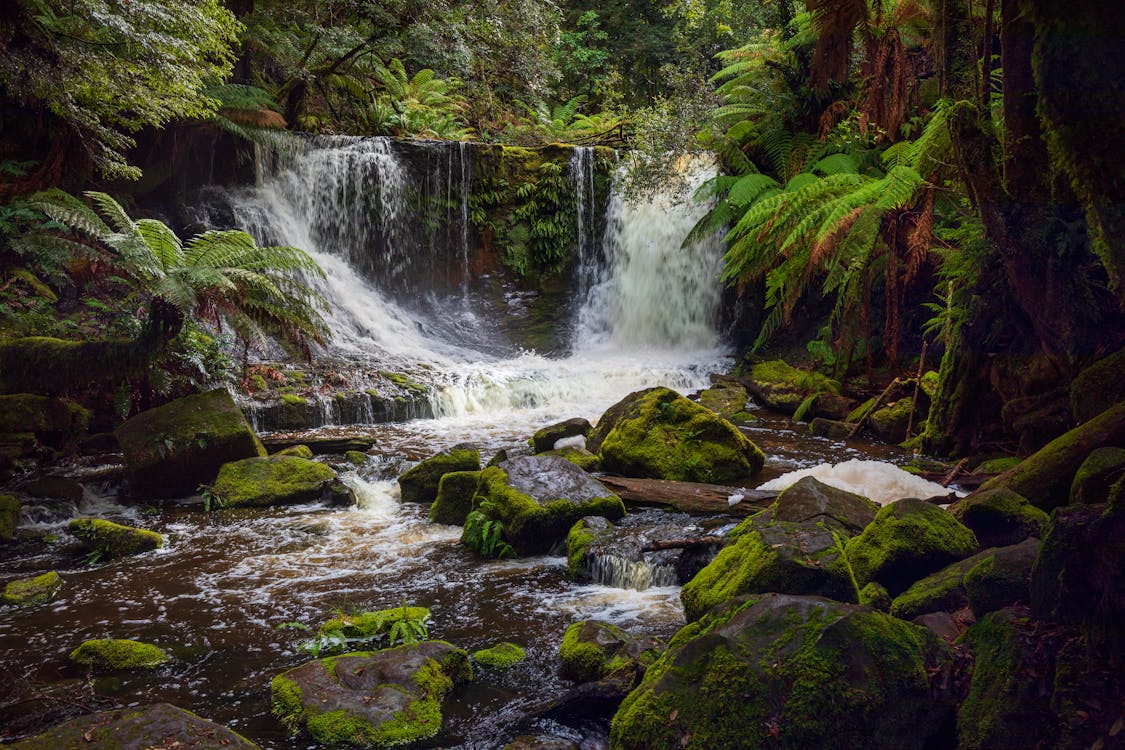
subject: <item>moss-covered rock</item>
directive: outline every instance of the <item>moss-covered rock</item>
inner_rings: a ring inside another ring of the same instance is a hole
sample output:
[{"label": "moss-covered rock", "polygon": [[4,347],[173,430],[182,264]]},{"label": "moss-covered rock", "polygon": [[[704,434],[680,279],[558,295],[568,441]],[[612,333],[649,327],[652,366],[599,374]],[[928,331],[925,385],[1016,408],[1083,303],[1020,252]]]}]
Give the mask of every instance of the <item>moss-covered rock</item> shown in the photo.
[{"label": "moss-covered rock", "polygon": [[1125,448],[1117,447],[1105,447],[1093,450],[1079,468],[1072,482],[1069,495],[1069,504],[1094,503],[1102,503],[1107,501],[1111,487],[1125,475]]},{"label": "moss-covered rock", "polygon": [[868,425],[874,434],[882,441],[898,444],[907,438],[907,429],[914,411],[914,401],[909,397],[900,399],[873,412],[868,419]]},{"label": "moss-covered rock", "polygon": [[166,703],[160,703],[147,706],[120,708],[86,715],[67,721],[40,734],[5,746],[14,750],[58,750],[80,748],[87,750],[144,750],[152,748],[163,748],[183,750],[256,750],[258,746],[228,728]]},{"label": "moss-covered rock", "polygon": [[217,390],[186,397],[136,415],[117,428],[116,435],[123,449],[132,494],[142,498],[179,497],[193,494],[200,485],[212,482],[223,464],[245,458],[266,455],[265,450],[230,395],[224,390]]},{"label": "moss-covered rock", "polygon": [[1089,454],[1098,448],[1125,445],[1125,401],[1122,401],[1052,441],[1017,465],[985,483],[981,489],[1006,487],[1028,499],[1033,505],[1047,511],[1067,503],[1071,484],[1076,473]]},{"label": "moss-covered rock", "polygon": [[478,650],[472,653],[473,660],[485,667],[496,669],[506,669],[526,660],[526,652],[524,648],[511,642],[502,642],[492,647]]},{"label": "moss-covered rock", "polygon": [[479,451],[471,445],[461,444],[421,461],[398,478],[403,502],[417,502],[426,503],[434,501],[437,495],[441,478],[446,474],[454,472],[478,471],[482,467]]},{"label": "moss-covered rock", "polygon": [[925,748],[951,711],[939,684],[941,670],[950,660],[949,649],[927,630],[871,610],[816,597],[768,594],[737,598],[681,630],[616,713],[611,726],[611,747],[620,750],[760,748],[851,750],[857,747],[901,750]]},{"label": "moss-covered rock", "polygon": [[359,451],[349,451],[344,455],[347,462],[356,467],[363,467],[367,462],[368,458],[367,454]]},{"label": "moss-covered rock", "polygon": [[271,684],[271,710],[291,735],[305,733],[318,743],[334,747],[383,747],[411,743],[437,734],[442,724],[441,702],[455,683],[471,679],[472,673],[467,653],[445,642],[427,641],[419,644],[369,652],[360,652],[312,661],[275,677]]},{"label": "moss-covered rock", "polygon": [[568,575],[573,581],[588,578],[589,574],[586,563],[588,554],[592,544],[598,539],[606,536],[613,526],[607,519],[597,516],[578,519],[568,532],[566,539],[567,565]]},{"label": "moss-covered rock", "polygon": [[812,477],[804,477],[780,493],[771,508],[773,520],[796,523],[821,522],[850,536],[860,533],[874,520],[880,508],[878,504],[860,495],[827,485]]},{"label": "moss-covered rock", "polygon": [[326,621],[317,628],[319,634],[339,633],[350,639],[369,640],[388,635],[395,623],[406,621],[428,622],[430,618],[430,612],[426,607],[410,606],[400,606],[377,611],[342,614]]},{"label": "moss-covered rock", "polygon": [[142,553],[163,547],[164,539],[159,533],[147,530],[122,525],[102,519],[81,518],[72,520],[68,525],[69,532],[81,541],[85,549],[92,553],[97,553],[100,559],[118,558]]},{"label": "moss-covered rock", "polygon": [[284,448],[271,455],[284,456],[291,456],[306,459],[312,459],[315,455],[313,451],[309,446],[302,444],[297,444]]},{"label": "moss-covered rock", "polygon": [[849,541],[846,549],[847,557],[857,583],[861,587],[874,580],[884,585],[893,596],[902,593],[913,583],[950,563],[969,556],[977,550],[978,544],[972,532],[945,510],[917,499],[907,498],[888,505],[881,509],[871,524],[859,535]]},{"label": "moss-covered rock", "polygon": [[699,393],[699,403],[719,416],[737,425],[756,422],[758,418],[746,409],[750,398],[748,391],[742,384],[731,380],[722,380]]},{"label": "moss-covered rock", "polygon": [[1000,474],[1018,465],[1022,460],[1016,456],[1004,456],[983,461],[975,467],[974,473],[990,475],[995,475]]},{"label": "moss-covered rock", "polygon": [[775,520],[772,507],[746,520],[731,534],[738,539],[719,552],[716,557],[681,589],[681,599],[688,622],[700,619],[709,609],[739,595],[771,592],[820,595],[843,601],[856,602],[858,593],[844,556],[847,535],[822,522],[793,523]]},{"label": "moss-covered rock", "polygon": [[86,432],[92,412],[78,404],[62,399],[30,394],[0,395],[0,433],[33,433],[40,442],[57,448]]},{"label": "moss-covered rock", "polygon": [[1031,536],[1042,538],[1050,519],[1045,512],[1030,504],[1025,498],[1006,488],[999,488],[974,493],[953,503],[948,511],[959,521],[973,531],[981,545],[985,547],[998,547],[1016,544]]},{"label": "moss-covered rock", "polygon": [[910,621],[924,614],[941,611],[955,611],[969,605],[979,615],[1028,598],[1030,572],[1040,548],[1040,542],[1034,538],[1029,538],[1016,545],[987,549],[970,557],[952,564],[916,582],[892,601],[890,609],[891,614]]},{"label": "moss-covered rock", "polygon": [[600,460],[598,456],[582,448],[572,446],[568,446],[555,450],[545,451],[539,455],[557,456],[569,461],[585,471],[591,472],[596,471],[600,468]]},{"label": "moss-covered rock", "polygon": [[254,457],[223,464],[211,490],[214,495],[222,499],[228,507],[264,507],[317,501],[325,498],[329,486],[336,478],[336,473],[324,464],[295,456],[274,455],[267,457]]},{"label": "moss-covered rock", "polygon": [[440,480],[437,495],[430,509],[429,518],[431,522],[453,525],[463,525],[467,516],[472,510],[473,498],[476,492],[480,476],[480,471],[459,471],[446,473]]},{"label": "moss-covered rock", "polygon": [[98,639],[84,641],[80,646],[70,653],[68,658],[74,663],[98,671],[106,671],[152,669],[171,660],[168,654],[157,646],[127,639]]},{"label": "moss-covered rock", "polygon": [[809,434],[814,436],[837,440],[845,439],[851,436],[853,425],[846,422],[817,417],[812,420],[809,424]]},{"label": "moss-covered rock", "polygon": [[53,598],[62,585],[62,581],[57,572],[51,571],[31,578],[15,580],[7,583],[1,598],[4,604],[20,607],[38,604],[46,602]]},{"label": "moss-covered rock", "polygon": [[885,612],[889,610],[892,602],[889,592],[882,585],[875,582],[870,582],[859,591],[858,598],[859,604],[881,611]]},{"label": "moss-covered rock", "polygon": [[645,668],[658,658],[662,644],[654,638],[636,638],[619,627],[608,622],[589,620],[572,624],[567,628],[559,649],[562,677],[578,682],[593,682],[624,668]]},{"label": "moss-covered rock", "polygon": [[743,484],[761,470],[765,455],[733,425],[668,388],[654,388],[628,395],[623,401],[624,407],[617,411],[614,425],[600,445],[601,466],[604,470],[628,476],[712,483]]},{"label": "moss-covered rock", "polygon": [[548,426],[536,431],[531,441],[534,453],[541,453],[553,450],[557,440],[578,436],[587,436],[592,429],[590,422],[584,418],[573,418],[559,423]]},{"label": "moss-covered rock", "polygon": [[10,541],[15,538],[16,529],[19,523],[21,512],[21,504],[14,496],[0,494],[0,542]]},{"label": "moss-covered rock", "polygon": [[798,370],[780,359],[757,364],[752,367],[746,381],[749,389],[756,401],[767,407],[792,416],[805,400],[818,393],[835,390],[835,384],[828,378],[818,373]]},{"label": "moss-covered rock", "polygon": [[[482,470],[473,506],[489,518],[503,525],[503,538],[518,555],[544,554],[564,539],[575,522],[585,516],[601,516],[615,520],[626,514],[621,500],[589,475],[570,462],[557,457],[540,455],[513,458],[495,467]],[[462,537],[463,543],[471,543],[467,534]]]},{"label": "moss-covered rock", "polygon": [[1096,362],[1085,369],[1070,384],[1070,403],[1071,411],[1076,423],[1081,424],[1097,416],[1114,405],[1125,401],[1125,350],[1121,350]]}]

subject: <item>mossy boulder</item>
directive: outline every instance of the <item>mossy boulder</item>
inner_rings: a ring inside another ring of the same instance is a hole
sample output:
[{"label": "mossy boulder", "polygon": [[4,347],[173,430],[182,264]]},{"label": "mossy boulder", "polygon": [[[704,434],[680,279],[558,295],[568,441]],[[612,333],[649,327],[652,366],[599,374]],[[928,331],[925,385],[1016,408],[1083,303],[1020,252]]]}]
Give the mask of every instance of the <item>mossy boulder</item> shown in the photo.
[{"label": "mossy boulder", "polygon": [[753,365],[745,381],[750,391],[759,404],[792,416],[805,400],[819,393],[834,390],[834,385],[830,379],[818,373],[800,370],[781,360],[774,360]]},{"label": "mossy boulder", "polygon": [[14,539],[21,515],[21,504],[14,496],[0,494],[0,542],[9,541]]},{"label": "mossy boulder", "polygon": [[534,453],[541,453],[553,450],[558,440],[577,436],[584,437],[590,433],[592,426],[589,421],[584,418],[572,418],[559,423],[548,426],[536,431],[531,441]]},{"label": "mossy boulder", "polygon": [[910,620],[925,614],[941,611],[953,612],[969,605],[977,616],[1015,603],[1028,601],[1030,573],[1040,549],[1040,541],[1034,538],[1029,538],[1015,545],[986,549],[970,557],[952,564],[916,582],[892,601],[890,608],[891,615]]},{"label": "mossy boulder", "polygon": [[18,489],[21,493],[35,498],[64,499],[76,504],[81,503],[84,498],[85,490],[82,484],[72,479],[61,477],[38,477],[30,481],[21,484]]},{"label": "mossy boulder", "polygon": [[975,467],[974,473],[990,475],[995,475],[1000,474],[1018,465],[1022,460],[1016,456],[1006,456],[1004,457],[994,458],[983,461]]},{"label": "mossy boulder", "polygon": [[149,669],[159,666],[171,660],[164,650],[154,645],[126,639],[98,639],[85,641],[68,656],[69,660],[74,663],[100,672],[126,670]]},{"label": "mossy boulder", "polygon": [[441,478],[446,474],[453,472],[478,471],[482,466],[479,451],[471,445],[460,444],[421,461],[398,478],[402,501],[426,503],[433,502],[436,498]]},{"label": "mossy boulder", "polygon": [[1114,405],[1125,401],[1125,350],[1121,350],[1096,362],[1085,369],[1070,384],[1070,409],[1076,423],[1081,424],[1097,416]]},{"label": "mossy boulder", "polygon": [[223,464],[245,458],[266,455],[265,449],[227,391],[220,389],[183,398],[136,415],[117,428],[115,433],[123,449],[132,495],[142,498],[171,498],[192,495],[200,485],[212,483]]},{"label": "mossy boulder", "polygon": [[441,477],[436,497],[430,509],[429,518],[430,522],[452,525],[463,525],[467,516],[472,509],[473,498],[476,492],[481,471],[475,470],[450,472]]},{"label": "mossy boulder", "polygon": [[568,446],[555,450],[545,451],[539,455],[557,456],[569,461],[585,471],[591,472],[596,471],[600,468],[600,460],[598,456],[585,449],[573,446]]},{"label": "mossy boulder", "polygon": [[847,535],[822,522],[795,523],[777,520],[772,507],[742,522],[732,533],[736,540],[726,547],[680,591],[686,619],[690,622],[700,619],[709,609],[739,595],[773,592],[779,593],[821,595],[842,601],[855,602],[858,595],[843,554]]},{"label": "mossy boulder", "polygon": [[291,456],[306,459],[312,459],[315,455],[313,451],[309,446],[302,444],[285,447],[270,455],[283,456]]},{"label": "mossy boulder", "polygon": [[711,387],[699,392],[699,403],[717,415],[735,424],[748,424],[759,420],[756,416],[747,410],[750,395],[744,385],[731,380],[720,380]]},{"label": "mossy boulder", "polygon": [[612,623],[595,620],[576,622],[567,628],[560,646],[561,674],[567,679],[582,683],[596,681],[622,669],[644,669],[658,657],[663,644],[655,638],[637,638]]},{"label": "mossy boulder", "polygon": [[953,503],[948,511],[959,521],[973,531],[981,545],[985,547],[997,547],[1017,544],[1027,538],[1033,536],[1041,538],[1047,529],[1049,518],[1047,514],[1029,503],[1025,498],[1006,488],[999,488],[974,493]]},{"label": "mossy boulder", "polygon": [[346,451],[345,458],[347,462],[356,467],[362,467],[367,463],[368,457],[366,453],[358,451]]},{"label": "mossy boulder", "polygon": [[836,440],[841,440],[851,437],[853,430],[853,425],[846,422],[817,417],[810,422],[808,430],[810,435]]},{"label": "mossy boulder", "polygon": [[914,401],[906,396],[871,413],[867,423],[872,432],[881,440],[890,443],[899,443],[906,439],[908,426],[914,411]]},{"label": "mossy boulder", "polygon": [[600,446],[601,465],[603,470],[627,476],[736,485],[744,483],[759,472],[764,462],[764,454],[732,424],[668,388],[653,388],[632,394],[623,400],[625,407],[618,410],[613,427],[606,435]]},{"label": "mossy boulder", "polygon": [[53,598],[62,585],[62,581],[57,572],[51,571],[35,577],[11,581],[6,584],[2,597],[2,603],[19,607],[29,606],[46,602]]},{"label": "mossy boulder", "polygon": [[881,582],[894,597],[903,592],[913,583],[951,563],[977,552],[978,544],[974,534],[945,510],[918,499],[906,498],[883,507],[869,526],[860,534],[849,541],[846,548],[847,558],[858,586],[874,581]]},{"label": "mossy boulder", "polygon": [[889,592],[881,584],[874,582],[870,582],[859,591],[858,596],[858,600],[859,604],[884,612],[889,611],[892,601]]},{"label": "mossy boulder", "polygon": [[40,442],[57,448],[86,432],[92,413],[82,406],[67,400],[32,394],[0,395],[0,433],[33,433]]},{"label": "mossy boulder", "polygon": [[524,648],[511,642],[502,642],[492,647],[478,650],[472,653],[473,661],[485,667],[496,669],[506,669],[526,660],[526,652]]},{"label": "mossy boulder", "polygon": [[539,455],[513,458],[497,466],[485,468],[481,473],[473,503],[486,517],[503,524],[503,538],[518,555],[544,554],[564,539],[575,522],[585,516],[601,516],[615,520],[626,514],[622,500],[589,475],[570,462],[557,457]]},{"label": "mossy boulder", "polygon": [[80,748],[87,750],[149,750],[155,748],[164,748],[182,750],[256,750],[258,746],[228,728],[166,703],[160,703],[147,706],[120,708],[86,715],[67,721],[40,734],[5,746],[14,750],[58,750]]},{"label": "mossy boulder", "polygon": [[804,477],[780,493],[771,508],[773,520],[795,523],[821,522],[850,536],[860,533],[874,520],[880,508],[878,504],[860,495],[827,485],[812,477]]},{"label": "mossy boulder", "polygon": [[579,580],[588,579],[590,575],[589,567],[587,563],[588,555],[592,545],[599,539],[607,538],[612,532],[613,524],[607,519],[597,516],[592,516],[577,520],[568,532],[566,539],[567,565],[568,576],[573,580]]},{"label": "mossy boulder", "polygon": [[324,464],[295,456],[274,455],[267,457],[254,457],[223,464],[211,489],[212,494],[222,499],[228,507],[265,507],[318,501],[326,498],[337,475],[332,469]]},{"label": "mossy boulder", "polygon": [[768,594],[734,599],[678,632],[661,658],[648,669],[641,684],[624,701],[611,724],[611,748],[618,750],[761,748],[848,750],[860,747],[882,750],[922,750],[938,732],[952,710],[941,687],[942,672],[951,659],[948,648],[927,630],[879,612],[818,597]]},{"label": "mossy boulder", "polygon": [[275,677],[271,684],[271,710],[291,735],[306,734],[319,744],[335,747],[382,747],[412,743],[432,736],[438,732],[442,724],[441,702],[456,683],[471,679],[472,671],[467,653],[445,642],[427,641],[418,644],[368,652],[360,652],[312,661]]},{"label": "mossy boulder", "polygon": [[1069,496],[1069,504],[1094,503],[1102,503],[1107,501],[1111,487],[1125,476],[1125,448],[1117,447],[1104,447],[1092,451],[1077,471],[1071,485]]},{"label": "mossy boulder", "polygon": [[411,606],[403,607],[399,606],[382,610],[339,615],[324,622],[318,628],[319,634],[339,633],[349,639],[362,640],[370,640],[388,635],[395,623],[406,621],[428,622],[430,618],[430,612],[426,607]]},{"label": "mossy boulder", "polygon": [[162,548],[164,541],[163,537],[157,532],[122,525],[102,519],[81,518],[72,520],[68,527],[70,533],[81,541],[85,549],[92,553],[96,553],[103,559],[120,558]]}]

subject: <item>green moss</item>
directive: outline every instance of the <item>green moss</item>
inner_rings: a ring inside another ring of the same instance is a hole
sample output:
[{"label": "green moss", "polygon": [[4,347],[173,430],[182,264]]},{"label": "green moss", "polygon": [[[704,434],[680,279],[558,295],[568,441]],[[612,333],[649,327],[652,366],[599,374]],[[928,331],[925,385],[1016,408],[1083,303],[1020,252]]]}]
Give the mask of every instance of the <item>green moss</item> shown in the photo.
[{"label": "green moss", "polygon": [[919,387],[926,397],[932,401],[936,396],[939,383],[939,373],[931,370],[924,373],[919,383]]},{"label": "green moss", "polygon": [[367,454],[359,451],[348,451],[345,455],[347,461],[354,466],[359,467],[364,466],[367,462],[368,458]]},{"label": "green moss", "polygon": [[851,411],[846,418],[845,422],[852,423],[856,423],[865,417],[875,404],[876,400],[876,397],[872,397],[867,400]]},{"label": "green moss", "polygon": [[1098,361],[1081,372],[1070,384],[1070,397],[1071,411],[1077,423],[1081,424],[1095,417],[1125,399],[1125,350],[1121,350]]},{"label": "green moss", "polygon": [[499,669],[508,668],[526,660],[526,650],[515,643],[503,642],[490,648],[478,650],[472,654],[473,660],[486,667]]},{"label": "green moss", "polygon": [[765,455],[734,426],[703,407],[666,388],[655,388],[630,395],[600,446],[602,469],[630,476],[697,482],[738,484],[746,481],[761,470]]},{"label": "green moss", "polygon": [[292,680],[283,675],[275,676],[271,682],[271,711],[278,718],[289,733],[295,735],[300,731],[304,711],[303,704],[303,695],[300,687]]},{"label": "green moss", "polygon": [[12,395],[0,395],[0,433],[32,432],[49,444],[59,446],[71,439],[86,432],[91,418],[91,412],[78,404],[66,400],[38,395],[21,393]]},{"label": "green moss", "polygon": [[480,471],[458,471],[444,474],[439,481],[437,496],[430,509],[429,518],[430,522],[452,525],[463,525],[467,516],[472,509],[473,497],[476,491],[480,475]]},{"label": "green moss", "polygon": [[436,499],[441,478],[448,473],[457,472],[476,471],[480,469],[480,453],[475,447],[459,445],[421,461],[398,478],[403,502],[431,502]]},{"label": "green moss", "polygon": [[133,555],[163,547],[164,540],[160,534],[152,531],[125,526],[101,519],[73,519],[68,526],[70,533],[80,540],[88,551],[99,553],[103,558],[114,558]]},{"label": "green moss", "polygon": [[882,611],[887,611],[891,608],[892,601],[888,591],[881,585],[874,582],[869,583],[860,590],[858,600],[861,605]]},{"label": "green moss", "polygon": [[589,422],[583,418],[574,418],[542,428],[536,431],[530,441],[534,453],[541,453],[553,450],[555,443],[561,439],[579,436],[586,436],[592,428]]},{"label": "green moss", "polygon": [[9,541],[15,538],[16,529],[18,525],[21,514],[21,505],[17,499],[11,495],[0,495],[0,541]]},{"label": "green moss", "polygon": [[1049,516],[1018,494],[1004,487],[992,490],[979,491],[954,503],[949,509],[952,516],[973,531],[982,545],[988,547],[1015,544],[1030,536],[1042,537],[1048,528]]},{"label": "green moss", "polygon": [[732,422],[737,423],[745,421],[748,416],[750,421],[757,419],[744,410],[750,397],[745,388],[741,384],[730,382],[722,382],[700,392],[699,397],[700,404],[718,415]]},{"label": "green moss", "polygon": [[836,393],[839,389],[839,384],[819,373],[796,369],[782,360],[774,360],[755,364],[750,371],[750,379],[755,397],[766,406],[790,414],[807,409],[812,402],[812,398],[821,393]]},{"label": "green moss", "polygon": [[380,376],[387,380],[397,387],[404,389],[416,396],[425,396],[430,392],[428,387],[411,379],[407,375],[400,373],[385,371],[379,371]]},{"label": "green moss", "polygon": [[542,452],[541,455],[551,455],[561,457],[573,463],[583,470],[591,472],[597,471],[600,465],[600,461],[598,456],[586,450],[572,446],[556,450],[550,450]]},{"label": "green moss", "polygon": [[879,409],[871,414],[868,421],[875,434],[885,441],[896,443],[900,442],[906,437],[907,427],[914,409],[914,401],[910,398],[901,398],[891,404]]},{"label": "green moss", "polygon": [[582,569],[585,557],[590,546],[597,537],[596,533],[589,527],[586,519],[579,519],[570,529],[566,538],[567,560],[567,568],[568,576],[573,580],[577,580]]},{"label": "green moss", "polygon": [[229,507],[250,506],[267,506],[315,501],[321,499],[327,484],[336,478],[335,472],[326,465],[295,456],[274,455],[264,458],[255,457],[229,463],[222,466],[211,490],[213,494],[223,499]]},{"label": "green moss", "polygon": [[1020,463],[1021,459],[1015,456],[999,457],[981,462],[974,470],[975,473],[993,475],[999,474],[1012,468]]},{"label": "green moss", "polygon": [[917,499],[908,498],[888,505],[881,509],[871,524],[860,535],[847,542],[846,554],[858,585],[863,586],[873,580],[883,584],[893,596],[901,593],[914,582],[954,561],[968,556],[977,550],[978,544],[974,534],[944,510]]},{"label": "green moss", "polygon": [[282,393],[279,399],[285,404],[291,406],[303,406],[308,404],[308,400],[305,398],[298,395],[287,393]]},{"label": "green moss", "polygon": [[950,565],[916,582],[893,600],[889,610],[891,614],[905,620],[911,620],[923,614],[940,611],[954,611],[966,605],[968,601],[963,584],[965,574],[975,565],[976,559],[971,558]]},{"label": "green moss", "polygon": [[150,669],[170,661],[170,657],[163,650],[156,646],[126,639],[101,639],[85,641],[69,655],[69,659],[76,664],[100,671],[107,671],[141,669]]},{"label": "green moss", "polygon": [[1092,451],[1081,465],[1076,473],[1070,488],[1069,499],[1070,504],[1093,503],[1105,502],[1108,498],[1111,486],[1125,475],[1125,448],[1117,447],[1104,447]]},{"label": "green moss", "polygon": [[427,608],[409,606],[404,609],[402,606],[383,610],[341,615],[324,622],[318,629],[319,633],[339,632],[350,638],[368,639],[387,634],[395,623],[403,620],[426,621],[430,620],[430,612]]},{"label": "green moss", "polygon": [[11,581],[6,585],[2,596],[2,603],[19,607],[39,604],[50,600],[63,584],[57,572],[51,571],[32,578]]},{"label": "green moss", "polygon": [[305,445],[295,445],[283,449],[272,455],[281,456],[293,456],[305,459],[312,459],[314,454],[311,448]]},{"label": "green moss", "polygon": [[606,623],[591,621],[582,621],[570,625],[565,632],[559,651],[562,666],[561,670],[564,677],[579,682],[589,682],[597,680],[610,673],[610,662],[605,648],[600,642],[601,630],[609,633],[613,639],[623,642],[625,637],[617,627]]}]

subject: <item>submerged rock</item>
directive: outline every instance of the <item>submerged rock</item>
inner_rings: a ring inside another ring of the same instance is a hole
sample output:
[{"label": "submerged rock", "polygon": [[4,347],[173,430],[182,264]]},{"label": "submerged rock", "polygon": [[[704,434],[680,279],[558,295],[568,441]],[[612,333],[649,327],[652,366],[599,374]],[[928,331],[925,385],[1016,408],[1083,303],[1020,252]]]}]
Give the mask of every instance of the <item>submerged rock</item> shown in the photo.
[{"label": "submerged rock", "polygon": [[578,436],[587,436],[592,429],[590,422],[584,418],[573,418],[559,423],[542,428],[535,433],[531,440],[533,452],[537,454],[553,450],[557,441],[563,439]]},{"label": "submerged rock", "polygon": [[436,497],[430,509],[429,518],[430,522],[452,525],[463,525],[467,516],[472,510],[473,497],[476,492],[481,471],[477,470],[449,472],[441,477]]},{"label": "submerged rock", "polygon": [[258,746],[228,728],[166,703],[160,703],[149,706],[122,708],[90,714],[70,720],[39,735],[5,746],[14,750],[62,750],[70,748],[83,748],[87,750],[149,750],[155,748],[164,748],[180,750],[255,750]]},{"label": "submerged rock", "polygon": [[1050,519],[1045,512],[1032,505],[1020,495],[1006,488],[1001,488],[976,492],[952,504],[948,509],[951,514],[974,533],[982,546],[995,547],[1017,544],[1030,536],[1043,537]]},{"label": "submerged rock", "polygon": [[611,723],[611,747],[621,750],[764,748],[850,750],[861,747],[879,750],[922,750],[948,718],[952,707],[940,687],[942,671],[952,660],[947,646],[925,629],[875,611],[818,597],[767,594],[735,598],[677,633],[664,655],[649,668],[641,684],[627,697]]},{"label": "submerged rock", "polygon": [[699,403],[719,416],[735,424],[745,424],[756,422],[758,418],[747,410],[750,395],[742,384],[729,380],[720,380],[711,387],[700,392],[699,397]]},{"label": "submerged rock", "polygon": [[483,666],[496,669],[506,669],[526,660],[526,652],[524,648],[511,642],[502,642],[492,647],[472,652],[472,659]]},{"label": "submerged rock", "polygon": [[654,638],[636,638],[617,626],[603,621],[589,620],[571,624],[565,633],[559,649],[562,676],[577,682],[592,682],[624,669],[642,671],[658,657],[664,644]]},{"label": "submerged rock", "polygon": [[878,581],[894,596],[906,590],[911,584],[951,563],[969,556],[978,550],[978,543],[972,532],[945,510],[915,498],[907,498],[883,507],[865,530],[847,543],[846,554],[857,584],[862,586],[871,581]]},{"label": "submerged rock", "polygon": [[[603,516],[614,520],[625,515],[625,508],[621,500],[588,474],[570,462],[557,457],[540,455],[513,458],[482,471],[473,505],[486,517],[503,525],[503,539],[519,555],[543,554],[562,541],[576,521],[585,516]],[[468,526],[462,543],[471,543]]]},{"label": "submerged rock", "polygon": [[171,660],[168,654],[157,646],[127,639],[98,639],[85,641],[69,655],[70,661],[97,671],[152,669]]},{"label": "submerged rock", "polygon": [[220,469],[211,490],[212,494],[224,501],[227,507],[264,507],[334,499],[335,490],[332,486],[337,477],[336,472],[324,464],[295,456],[277,454],[267,457],[254,457],[224,464]]},{"label": "submerged rock", "polygon": [[446,474],[453,472],[479,471],[481,462],[479,451],[471,445],[461,444],[441,452],[430,458],[421,461],[398,478],[402,501],[426,503],[435,501],[437,495],[441,478]]},{"label": "submerged rock", "polygon": [[118,524],[101,519],[80,518],[72,520],[68,527],[70,533],[80,540],[87,551],[98,554],[102,558],[116,558],[138,554],[163,547],[164,539],[159,533]]},{"label": "submerged rock", "polygon": [[631,394],[605,413],[598,425],[602,469],[626,476],[735,485],[743,484],[761,470],[765,455],[732,424],[668,388],[653,388]]},{"label": "submerged rock", "polygon": [[132,494],[142,498],[174,498],[193,494],[200,485],[212,482],[223,464],[245,458],[266,455],[264,448],[227,391],[220,389],[186,397],[136,415],[117,428],[116,433],[123,450]]},{"label": "submerged rock", "polygon": [[414,742],[435,735],[442,725],[441,702],[455,683],[471,679],[472,672],[467,653],[445,642],[428,641],[410,646],[403,646],[371,652],[361,652],[312,661],[275,677],[271,684],[272,711],[292,736],[304,731],[317,742],[331,746],[380,747]]},{"label": "submerged rock", "polygon": [[39,604],[49,601],[62,586],[62,582],[57,572],[52,571],[30,578],[11,581],[5,587],[2,597],[2,603],[19,607]]}]

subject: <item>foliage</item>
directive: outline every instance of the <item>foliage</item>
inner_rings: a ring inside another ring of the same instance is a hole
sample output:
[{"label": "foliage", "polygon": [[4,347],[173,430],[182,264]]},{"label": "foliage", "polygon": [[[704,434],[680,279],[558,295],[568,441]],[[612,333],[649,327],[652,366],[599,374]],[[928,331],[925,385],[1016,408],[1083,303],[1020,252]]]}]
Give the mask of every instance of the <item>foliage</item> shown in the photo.
[{"label": "foliage", "polygon": [[[399,645],[413,645],[428,638],[429,632],[427,623],[428,615],[417,617],[413,616],[413,610],[419,609],[407,606],[407,600],[403,598],[400,610],[386,610],[394,616],[386,623],[390,627],[381,627],[370,633],[358,633],[350,631],[346,626],[334,627],[321,631],[313,638],[300,642],[298,648],[316,658],[324,655],[377,646],[383,648],[393,647]],[[302,623],[290,622],[276,626],[307,631],[312,629]],[[353,613],[352,618],[363,618],[364,612]]]},{"label": "foliage", "polygon": [[462,540],[469,548],[487,557],[502,558],[515,557],[515,550],[503,539],[504,527],[502,522],[489,518],[486,514],[495,509],[495,503],[485,500],[466,517]]}]

